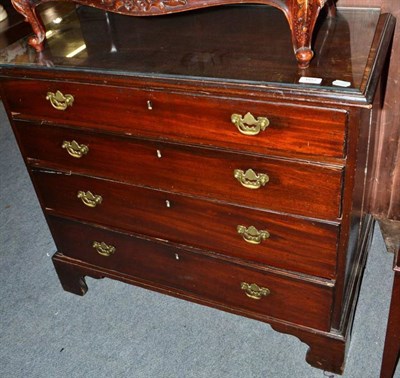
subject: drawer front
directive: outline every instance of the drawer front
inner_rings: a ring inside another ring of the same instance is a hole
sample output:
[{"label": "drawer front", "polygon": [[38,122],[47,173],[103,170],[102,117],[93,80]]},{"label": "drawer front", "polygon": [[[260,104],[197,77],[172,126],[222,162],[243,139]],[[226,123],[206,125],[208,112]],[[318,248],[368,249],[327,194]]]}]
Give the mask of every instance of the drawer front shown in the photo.
[{"label": "drawer front", "polygon": [[[11,111],[20,117],[71,125],[105,130],[139,136],[162,138],[170,140],[248,150],[261,153],[273,152],[285,156],[289,153],[343,158],[345,151],[345,139],[347,116],[345,112],[332,109],[316,108],[232,99],[177,94],[158,91],[143,91],[132,89],[48,81],[6,80],[3,85]],[[46,98],[48,91],[56,94],[57,90],[74,96],[73,104],[64,111],[55,109]],[[249,112],[254,119],[245,116]]]},{"label": "drawer front", "polygon": [[[262,263],[280,268],[327,278],[334,278],[336,263],[336,248],[339,226],[314,222],[281,215],[234,206],[220,204],[165,192],[157,191],[114,182],[73,175],[57,174],[53,171],[33,171],[33,179],[39,196],[48,212],[119,229],[195,247],[206,249],[258,263]],[[252,227],[259,231],[254,233]]]},{"label": "drawer front", "polygon": [[[63,128],[40,126],[22,122],[17,124],[19,138],[26,157],[31,164],[120,180],[128,183],[197,196],[264,209],[325,219],[334,220],[340,216],[342,169],[304,163],[236,154],[208,149],[184,147],[160,142],[148,142],[132,139],[98,135]],[[66,141],[75,141],[88,147],[88,153],[80,158],[71,157],[62,147]],[[250,168],[259,176],[250,182],[251,186],[260,188],[254,189],[246,187]]]},{"label": "drawer front", "polygon": [[[230,307],[244,310],[327,331],[329,330],[332,301],[332,287],[327,286],[273,273],[250,269],[237,264],[232,264],[219,259],[187,251],[159,242],[151,242],[147,240],[113,232],[57,218],[49,217],[49,222],[58,250],[65,255],[108,269],[127,274],[152,283],[174,288]],[[260,291],[261,299],[249,298],[241,287],[242,283],[255,284],[262,288],[267,288],[270,293],[264,296],[267,290]],[[115,251],[109,256],[101,255],[98,250],[103,254],[111,253],[111,246]],[[101,242],[108,244],[100,246]]]}]

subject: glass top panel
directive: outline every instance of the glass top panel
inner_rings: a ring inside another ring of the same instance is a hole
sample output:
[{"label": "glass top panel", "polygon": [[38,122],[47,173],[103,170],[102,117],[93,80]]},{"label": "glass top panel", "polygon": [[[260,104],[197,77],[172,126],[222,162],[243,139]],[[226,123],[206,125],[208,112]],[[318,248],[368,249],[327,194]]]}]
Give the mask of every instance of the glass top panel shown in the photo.
[{"label": "glass top panel", "polygon": [[241,5],[237,6],[223,6],[168,15],[148,17],[130,17],[82,6],[64,15],[61,20],[57,17],[46,26],[47,42],[43,53],[36,53],[23,39],[0,51],[0,66],[16,66],[46,69],[73,70],[83,70],[117,75],[138,76],[153,76],[230,81],[263,84],[297,85],[302,76],[321,78],[323,82],[317,87],[325,89],[339,89],[333,83],[337,80],[349,83],[348,91],[358,91],[365,73],[366,64],[380,12],[377,8],[339,8],[335,18],[328,18],[321,13],[314,35],[314,46],[315,56],[307,70],[300,70],[294,57],[289,27],[283,12],[272,7],[256,5]]}]

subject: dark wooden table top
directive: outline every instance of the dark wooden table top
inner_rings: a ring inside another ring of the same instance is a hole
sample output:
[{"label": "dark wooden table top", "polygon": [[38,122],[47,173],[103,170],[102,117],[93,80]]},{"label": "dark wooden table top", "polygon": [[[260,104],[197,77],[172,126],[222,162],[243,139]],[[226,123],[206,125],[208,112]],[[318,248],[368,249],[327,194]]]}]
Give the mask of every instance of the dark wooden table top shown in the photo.
[{"label": "dark wooden table top", "polygon": [[[373,84],[372,72],[377,63],[375,57],[380,45],[386,43],[384,29],[393,26],[391,17],[381,15],[378,8],[339,8],[336,18],[320,17],[314,37],[316,55],[308,69],[300,70],[293,55],[290,33],[287,22],[282,12],[271,7],[254,5],[240,6],[225,6],[165,16],[149,17],[129,17],[82,6],[74,10],[59,23],[51,23],[47,26],[48,40],[44,53],[37,53],[22,40],[0,51],[0,69],[33,68],[42,70],[55,69],[67,72],[81,70],[109,75],[160,78],[167,80],[181,79],[205,83],[221,82],[241,86],[256,87],[263,89],[277,88],[286,92],[302,90],[309,95],[310,90],[327,97],[333,94],[337,97],[346,98],[350,101],[369,103],[368,86]],[[299,84],[299,79],[303,76],[323,79],[320,84]],[[332,84],[337,80],[347,82],[350,87],[343,87]]]}]

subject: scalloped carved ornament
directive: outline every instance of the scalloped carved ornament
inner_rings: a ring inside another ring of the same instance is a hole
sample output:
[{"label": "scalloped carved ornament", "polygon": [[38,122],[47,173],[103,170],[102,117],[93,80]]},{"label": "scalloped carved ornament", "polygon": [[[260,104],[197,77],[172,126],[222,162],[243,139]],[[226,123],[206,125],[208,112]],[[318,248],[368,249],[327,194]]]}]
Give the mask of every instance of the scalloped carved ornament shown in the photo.
[{"label": "scalloped carved ornament", "polygon": [[167,7],[171,7],[182,6],[187,4],[187,0],[101,0],[101,4],[117,12],[149,12],[153,8],[157,8],[161,11],[165,10]]}]

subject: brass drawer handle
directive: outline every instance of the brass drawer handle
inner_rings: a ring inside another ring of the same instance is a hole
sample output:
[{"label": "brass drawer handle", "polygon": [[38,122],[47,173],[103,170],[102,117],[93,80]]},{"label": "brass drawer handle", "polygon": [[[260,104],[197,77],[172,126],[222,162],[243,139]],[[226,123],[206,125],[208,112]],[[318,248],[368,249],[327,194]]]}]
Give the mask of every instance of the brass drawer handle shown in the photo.
[{"label": "brass drawer handle", "polygon": [[259,244],[263,241],[269,238],[270,236],[269,232],[265,230],[258,230],[253,226],[249,226],[247,229],[246,227],[242,225],[238,225],[237,230],[238,234],[242,236],[245,241],[251,244]]},{"label": "brass drawer handle", "polygon": [[250,298],[258,300],[262,298],[263,296],[267,296],[271,293],[269,289],[264,287],[260,287],[256,284],[255,283],[249,284],[245,282],[241,282],[241,288],[249,298]]},{"label": "brass drawer handle", "polygon": [[84,155],[86,155],[89,151],[89,149],[87,145],[81,144],[81,145],[74,140],[70,142],[68,141],[63,141],[62,146],[62,148],[67,150],[67,151],[71,156],[76,158],[80,158]]},{"label": "brass drawer handle", "polygon": [[105,244],[107,243],[94,241],[92,245],[92,246],[99,254],[103,256],[108,257],[114,254],[116,250],[115,246],[109,245]]},{"label": "brass drawer handle", "polygon": [[56,93],[51,92],[47,92],[46,99],[46,100],[50,101],[51,105],[56,109],[58,110],[65,111],[67,108],[72,106],[74,101],[74,97],[72,95],[68,94],[64,95],[63,93],[58,90],[57,89]]},{"label": "brass drawer handle", "polygon": [[265,186],[268,181],[269,181],[269,176],[266,174],[262,173],[256,174],[253,169],[248,169],[245,173],[244,171],[239,169],[235,169],[234,172],[234,176],[242,185],[243,186],[250,189],[258,189],[262,186]]},{"label": "brass drawer handle", "polygon": [[93,194],[89,191],[85,192],[81,191],[78,191],[77,198],[81,199],[82,202],[87,206],[93,208],[101,204],[103,199],[102,196]]},{"label": "brass drawer handle", "polygon": [[244,117],[239,114],[231,114],[231,122],[236,126],[240,133],[245,135],[252,136],[256,135],[263,131],[268,127],[270,123],[267,117],[259,117],[255,118],[249,111]]}]

